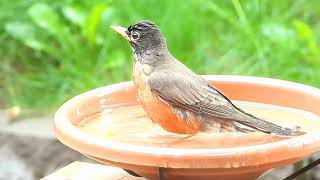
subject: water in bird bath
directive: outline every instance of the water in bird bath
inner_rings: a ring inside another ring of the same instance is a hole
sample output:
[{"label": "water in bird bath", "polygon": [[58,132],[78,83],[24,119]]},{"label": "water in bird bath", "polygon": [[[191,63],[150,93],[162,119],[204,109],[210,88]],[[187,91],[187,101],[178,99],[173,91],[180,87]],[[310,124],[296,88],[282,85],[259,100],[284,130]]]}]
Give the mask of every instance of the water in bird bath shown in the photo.
[{"label": "water in bird bath", "polygon": [[[260,132],[246,133],[239,133],[233,132],[219,133],[215,132],[209,133],[199,133],[196,135],[191,136],[185,135],[180,135],[168,132],[164,130],[159,126],[151,121],[140,105],[131,105],[129,106],[107,107],[101,112],[89,116],[80,121],[76,124],[79,129],[85,133],[100,139],[110,140],[120,142],[146,146],[185,148],[220,148],[235,147],[253,145],[278,141],[284,139],[284,137],[278,137],[274,135],[268,135]],[[274,123],[291,127],[295,126],[299,126],[303,132],[311,132],[320,131],[320,117],[312,113],[298,109],[259,103],[237,101],[234,103],[247,112]]]}]

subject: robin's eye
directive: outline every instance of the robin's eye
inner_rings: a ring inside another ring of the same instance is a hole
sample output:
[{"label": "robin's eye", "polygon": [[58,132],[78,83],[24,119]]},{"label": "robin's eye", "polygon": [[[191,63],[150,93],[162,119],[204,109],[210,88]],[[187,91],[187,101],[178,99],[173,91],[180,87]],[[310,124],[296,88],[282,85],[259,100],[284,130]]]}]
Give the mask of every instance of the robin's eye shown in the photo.
[{"label": "robin's eye", "polygon": [[133,40],[137,40],[140,36],[140,33],[136,32],[132,32],[131,36]]}]

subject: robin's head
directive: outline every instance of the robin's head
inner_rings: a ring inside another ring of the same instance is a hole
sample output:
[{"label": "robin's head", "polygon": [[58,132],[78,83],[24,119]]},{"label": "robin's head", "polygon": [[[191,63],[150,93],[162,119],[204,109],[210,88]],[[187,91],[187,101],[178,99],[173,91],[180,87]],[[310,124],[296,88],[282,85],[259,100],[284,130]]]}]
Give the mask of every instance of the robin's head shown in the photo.
[{"label": "robin's head", "polygon": [[150,21],[141,21],[126,28],[119,26],[111,26],[111,28],[120,34],[128,40],[130,44],[133,48],[135,52],[140,53],[145,52],[145,51],[157,48],[166,48],[166,43],[165,39],[161,33],[160,30],[156,24]]}]

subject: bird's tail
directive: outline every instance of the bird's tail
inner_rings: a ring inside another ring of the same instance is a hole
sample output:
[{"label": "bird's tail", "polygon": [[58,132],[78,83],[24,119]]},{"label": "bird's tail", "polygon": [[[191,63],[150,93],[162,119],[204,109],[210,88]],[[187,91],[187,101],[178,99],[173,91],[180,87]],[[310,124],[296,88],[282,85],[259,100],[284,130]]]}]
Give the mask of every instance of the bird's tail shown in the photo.
[{"label": "bird's tail", "polygon": [[267,121],[260,118],[254,116],[250,114],[243,112],[246,115],[236,121],[239,123],[249,127],[266,133],[275,134],[279,136],[296,136],[301,135],[306,133],[300,131],[300,127],[296,126],[292,128],[286,127],[281,126]]}]

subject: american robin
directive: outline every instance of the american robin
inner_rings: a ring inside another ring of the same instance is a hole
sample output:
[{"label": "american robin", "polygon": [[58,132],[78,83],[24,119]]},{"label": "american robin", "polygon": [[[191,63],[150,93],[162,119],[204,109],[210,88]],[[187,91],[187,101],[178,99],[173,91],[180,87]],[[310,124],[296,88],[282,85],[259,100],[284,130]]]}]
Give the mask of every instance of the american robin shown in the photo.
[{"label": "american robin", "polygon": [[126,28],[118,26],[110,26],[128,40],[133,49],[134,57],[134,69],[133,73],[134,79],[134,83],[138,90],[138,98],[146,112],[153,122],[158,124],[167,131],[182,134],[195,134],[200,131],[216,131],[220,132],[233,131],[249,132],[258,130],[267,133],[272,133],[282,136],[294,136],[302,133],[296,128],[291,128],[283,127],[254,116],[244,111],[232,103],[226,96],[200,76],[199,76],[171,55],[167,47],[166,40],[155,23],[148,21],[142,21]]}]

